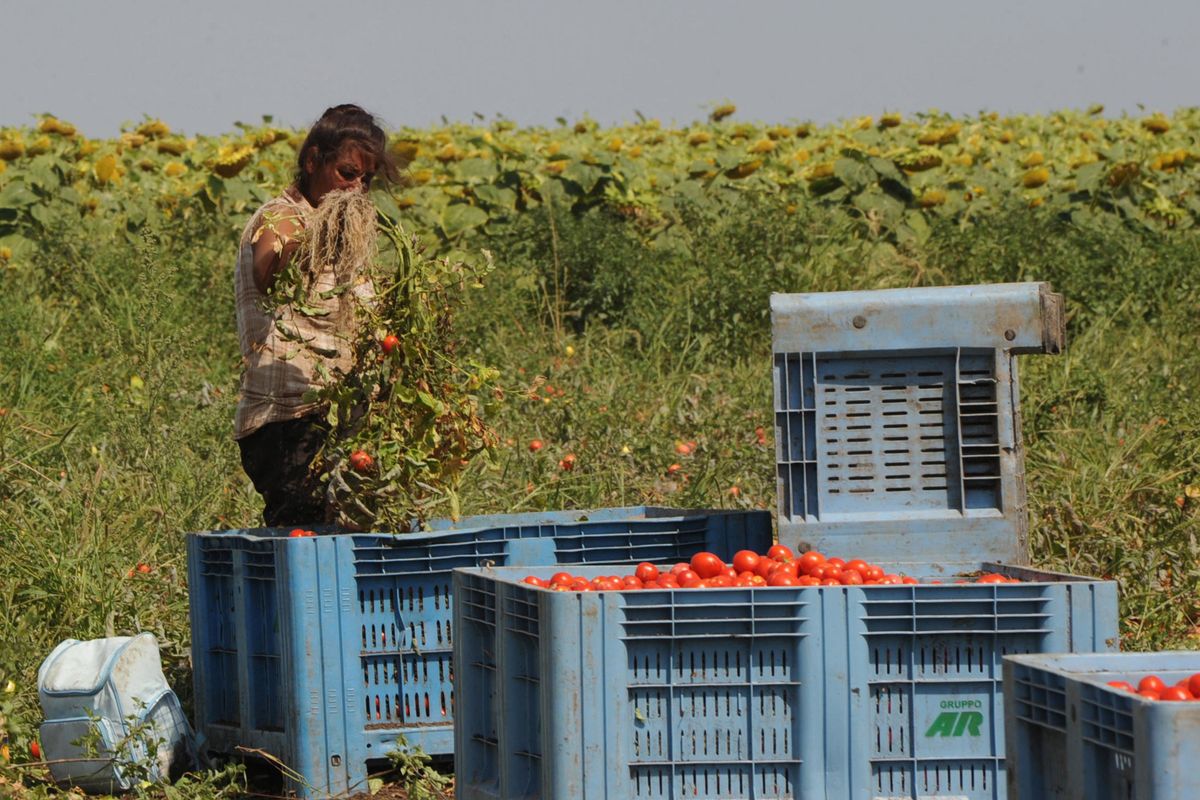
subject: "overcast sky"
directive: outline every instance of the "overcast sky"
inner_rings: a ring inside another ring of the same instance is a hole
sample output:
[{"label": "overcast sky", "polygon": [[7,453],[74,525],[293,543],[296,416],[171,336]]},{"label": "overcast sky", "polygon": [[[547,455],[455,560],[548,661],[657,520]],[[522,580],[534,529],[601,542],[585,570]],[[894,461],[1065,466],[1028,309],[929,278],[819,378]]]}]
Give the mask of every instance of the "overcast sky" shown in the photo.
[{"label": "overcast sky", "polygon": [[1200,63],[1200,3],[1195,0],[1009,0],[987,3],[964,0],[739,2],[626,0],[535,2],[531,0],[447,0],[419,3],[373,0],[316,3],[305,0],[122,0],[70,2],[4,2],[4,41],[0,56],[0,125],[29,124],[37,112],[53,112],[94,136],[113,136],[124,122],[155,115],[187,133],[219,133],[271,113],[281,122],[305,127],[329,104],[359,101],[393,127],[503,115],[523,125],[552,125],[558,116],[574,121],[586,113],[605,124],[634,120],[637,112],[678,124],[704,118],[714,103],[730,99],[746,121],[832,120],[890,110],[1037,112],[1103,103],[1110,114],[1196,105]]}]

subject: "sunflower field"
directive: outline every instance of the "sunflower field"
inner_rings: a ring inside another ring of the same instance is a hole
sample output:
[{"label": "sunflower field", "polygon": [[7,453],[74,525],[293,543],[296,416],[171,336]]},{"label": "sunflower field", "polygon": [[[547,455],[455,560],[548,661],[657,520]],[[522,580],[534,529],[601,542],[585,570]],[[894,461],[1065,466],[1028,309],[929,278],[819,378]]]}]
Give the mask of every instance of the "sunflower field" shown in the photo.
[{"label": "sunflower field", "polygon": [[[401,185],[373,189],[374,204],[437,257],[491,265],[480,281],[463,283],[458,321],[462,354],[498,375],[488,419],[496,445],[467,469],[454,505],[431,510],[442,515],[648,504],[700,507],[774,508],[769,294],[1045,279],[1067,298],[1067,352],[1021,361],[1033,558],[1047,568],[1114,578],[1120,583],[1124,648],[1200,647],[1200,352],[1196,315],[1200,304],[1200,109],[1119,118],[1096,108],[1026,116],[880,113],[830,124],[740,122],[729,104],[702,121],[675,127],[650,119],[608,128],[588,119],[524,128],[506,119],[392,130],[390,148],[405,172]],[[232,429],[240,366],[233,303],[233,269],[239,232],[253,210],[291,183],[303,133],[265,120],[216,136],[192,136],[148,117],[111,139],[91,138],[67,121],[48,115],[0,132],[0,706],[0,797],[49,794],[31,761],[38,720],[35,669],[57,641],[149,630],[158,635],[171,682],[188,703],[190,679],[184,532],[259,525],[261,503],[242,471]],[[193,787],[197,795],[226,791],[212,782]]]}]

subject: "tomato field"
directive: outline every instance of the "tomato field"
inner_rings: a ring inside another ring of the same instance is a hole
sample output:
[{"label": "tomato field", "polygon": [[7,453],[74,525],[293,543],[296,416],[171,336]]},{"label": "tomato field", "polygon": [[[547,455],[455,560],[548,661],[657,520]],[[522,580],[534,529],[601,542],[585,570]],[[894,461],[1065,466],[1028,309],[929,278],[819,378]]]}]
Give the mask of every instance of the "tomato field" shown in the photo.
[{"label": "tomato field", "polygon": [[[1021,362],[1033,557],[1039,566],[1118,580],[1124,648],[1200,647],[1200,351],[1196,331],[1200,292],[1200,109],[1114,118],[1097,108],[1033,116],[882,113],[832,124],[738,122],[733,107],[716,107],[707,121],[674,128],[650,119],[610,128],[586,119],[524,129],[505,119],[392,131],[392,151],[405,169],[404,183],[372,192],[378,208],[421,239],[429,254],[478,266],[480,279],[461,283],[460,353],[498,375],[486,421],[497,437],[488,456],[472,460],[455,499],[429,508],[433,516],[628,505],[773,508],[774,492],[769,293],[1044,280],[1067,298],[1068,340],[1064,355]],[[262,505],[241,468],[231,429],[240,369],[232,281],[237,236],[252,211],[290,182],[302,133],[262,121],[219,136],[189,136],[149,117],[112,139],[92,139],[66,121],[44,115],[23,128],[0,130],[0,675],[0,798],[28,774],[11,765],[36,760],[36,667],[57,641],[150,630],[160,639],[168,677],[187,705],[190,687],[185,531],[256,526]],[[17,795],[47,791],[34,780]]]}]

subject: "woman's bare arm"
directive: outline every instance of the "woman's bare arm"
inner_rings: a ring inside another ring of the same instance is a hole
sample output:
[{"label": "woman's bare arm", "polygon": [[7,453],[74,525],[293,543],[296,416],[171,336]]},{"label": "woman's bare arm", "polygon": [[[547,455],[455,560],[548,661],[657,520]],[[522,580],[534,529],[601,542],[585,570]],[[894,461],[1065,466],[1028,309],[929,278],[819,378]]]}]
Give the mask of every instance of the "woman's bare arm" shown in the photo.
[{"label": "woman's bare arm", "polygon": [[298,235],[303,228],[298,219],[285,217],[274,220],[262,228],[253,243],[253,278],[256,288],[265,295],[270,291],[279,272],[283,270],[300,243]]}]

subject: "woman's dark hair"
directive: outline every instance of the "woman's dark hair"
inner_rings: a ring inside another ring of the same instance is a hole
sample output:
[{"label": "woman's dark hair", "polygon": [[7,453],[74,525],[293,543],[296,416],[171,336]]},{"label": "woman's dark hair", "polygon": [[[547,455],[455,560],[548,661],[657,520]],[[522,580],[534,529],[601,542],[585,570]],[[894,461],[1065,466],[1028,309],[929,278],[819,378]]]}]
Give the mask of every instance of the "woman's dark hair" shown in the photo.
[{"label": "woman's dark hair", "polygon": [[302,192],[307,192],[308,176],[305,170],[305,160],[312,151],[319,165],[335,157],[344,142],[353,142],[376,162],[375,177],[390,183],[398,182],[400,175],[399,168],[388,150],[386,134],[372,115],[355,104],[342,104],[327,109],[313,125],[299,150],[297,161],[296,183]]}]

